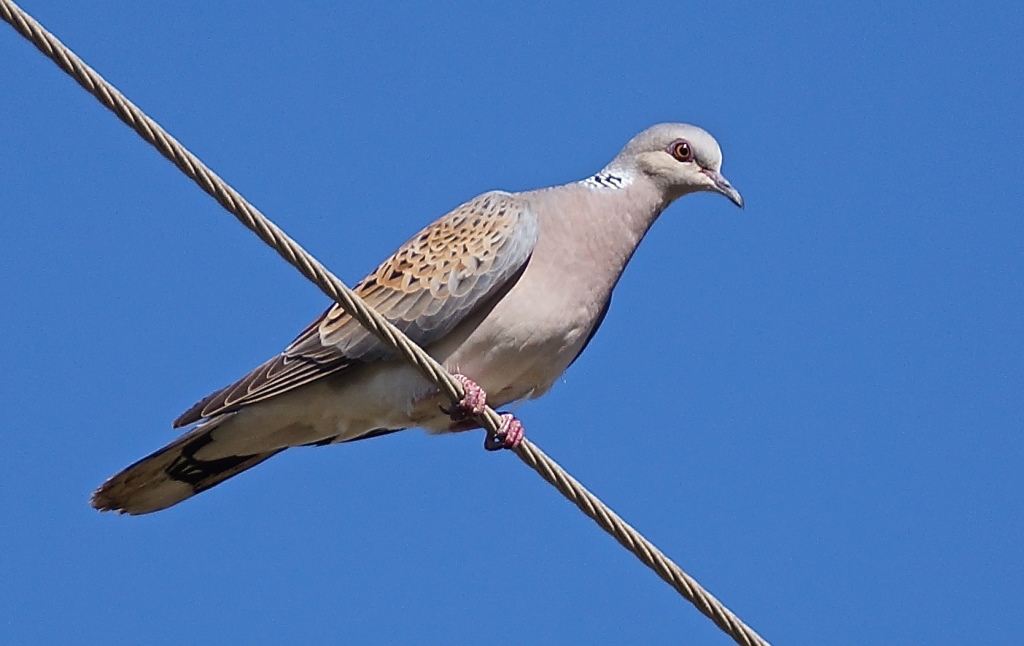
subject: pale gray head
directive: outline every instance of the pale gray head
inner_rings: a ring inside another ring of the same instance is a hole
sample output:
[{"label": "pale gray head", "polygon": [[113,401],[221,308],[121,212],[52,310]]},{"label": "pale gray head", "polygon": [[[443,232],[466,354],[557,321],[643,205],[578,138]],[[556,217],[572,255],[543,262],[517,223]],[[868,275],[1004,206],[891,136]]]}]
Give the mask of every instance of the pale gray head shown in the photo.
[{"label": "pale gray head", "polygon": [[699,127],[680,123],[662,123],[651,127],[638,134],[626,145],[609,166],[641,174],[653,181],[672,199],[694,192],[705,191],[720,193],[742,208],[743,200],[740,194],[721,173],[722,155],[719,145],[711,135]]}]

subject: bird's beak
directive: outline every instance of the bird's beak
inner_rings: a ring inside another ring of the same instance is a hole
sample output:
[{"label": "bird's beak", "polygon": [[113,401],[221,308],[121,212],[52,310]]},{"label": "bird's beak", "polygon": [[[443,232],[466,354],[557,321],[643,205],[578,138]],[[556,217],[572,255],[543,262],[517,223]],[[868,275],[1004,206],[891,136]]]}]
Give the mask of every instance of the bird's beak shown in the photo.
[{"label": "bird's beak", "polygon": [[741,195],[720,172],[709,169],[702,171],[712,180],[715,191],[723,195],[735,204],[742,209],[745,205]]}]

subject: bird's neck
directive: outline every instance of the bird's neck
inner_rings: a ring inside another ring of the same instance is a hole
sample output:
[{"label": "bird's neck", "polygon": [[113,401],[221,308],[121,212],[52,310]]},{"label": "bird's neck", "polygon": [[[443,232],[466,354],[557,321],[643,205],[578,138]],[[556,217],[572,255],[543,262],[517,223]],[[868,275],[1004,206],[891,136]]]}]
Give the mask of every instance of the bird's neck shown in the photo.
[{"label": "bird's neck", "polygon": [[[591,272],[596,279],[607,276],[617,277],[625,267],[650,227],[669,203],[662,191],[651,182],[621,169],[607,168],[600,173],[576,183],[535,193],[533,199],[552,202],[537,211],[545,215],[541,222],[542,234],[536,253],[547,257],[543,260],[563,267],[565,271],[578,276]],[[593,268],[597,264],[612,271],[595,272]],[[545,240],[557,241],[550,250],[546,248]]]},{"label": "bird's neck", "polygon": [[596,190],[619,190],[627,188],[633,184],[636,176],[635,171],[627,168],[621,167],[613,163],[607,166],[597,173],[579,182],[589,188]]},{"label": "bird's neck", "polygon": [[[620,269],[625,267],[647,232],[670,202],[654,183],[627,170],[615,168],[608,168],[580,183],[580,189],[586,192],[585,201],[589,207],[579,211],[571,225],[588,231],[587,244],[614,262]],[[604,179],[605,185],[594,186],[595,177]],[[612,178],[621,178],[621,185],[616,186]]]}]

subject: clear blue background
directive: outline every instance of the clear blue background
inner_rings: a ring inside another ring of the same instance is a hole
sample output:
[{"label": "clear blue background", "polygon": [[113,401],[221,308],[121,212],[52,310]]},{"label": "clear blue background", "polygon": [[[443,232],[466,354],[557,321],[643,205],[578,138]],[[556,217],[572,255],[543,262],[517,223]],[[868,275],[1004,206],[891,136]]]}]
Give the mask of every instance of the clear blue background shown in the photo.
[{"label": "clear blue background", "polygon": [[[1020,3],[628,3],[351,3],[61,2],[23,0],[27,9],[343,278],[353,283],[425,223],[466,199],[491,188],[525,189],[582,178],[601,167],[634,133],[655,122],[680,119],[707,127],[723,144],[726,174],[748,200],[744,213],[716,195],[686,197],[663,215],[630,265],[595,343],[547,397],[519,409],[531,438],[771,641],[780,644],[1018,643],[1024,572],[1024,390],[1023,47]],[[510,454],[486,454],[479,432],[439,438],[411,432],[354,445],[289,452],[172,510],[141,518],[100,515],[87,506],[88,495],[105,477],[174,437],[169,421],[193,402],[277,352],[327,304],[322,295],[5,25],[0,31],[1,356],[0,643],[20,643],[541,643],[726,644],[728,638]]]}]

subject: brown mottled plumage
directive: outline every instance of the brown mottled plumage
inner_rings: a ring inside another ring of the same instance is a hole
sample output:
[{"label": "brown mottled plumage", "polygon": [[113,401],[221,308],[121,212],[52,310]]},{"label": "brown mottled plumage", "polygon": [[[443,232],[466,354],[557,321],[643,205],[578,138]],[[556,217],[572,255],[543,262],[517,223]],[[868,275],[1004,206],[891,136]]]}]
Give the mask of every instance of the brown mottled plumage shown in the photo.
[{"label": "brown mottled plumage", "polygon": [[[530,253],[537,236],[536,219],[524,202],[507,193],[489,192],[462,205],[422,230],[353,289],[361,298],[419,344],[426,345],[448,332],[476,302],[487,298],[519,269]],[[310,325],[285,350],[233,384],[206,397],[176,419],[173,426],[180,427],[276,396],[357,363],[375,360],[388,353],[387,348],[335,303]]]}]

